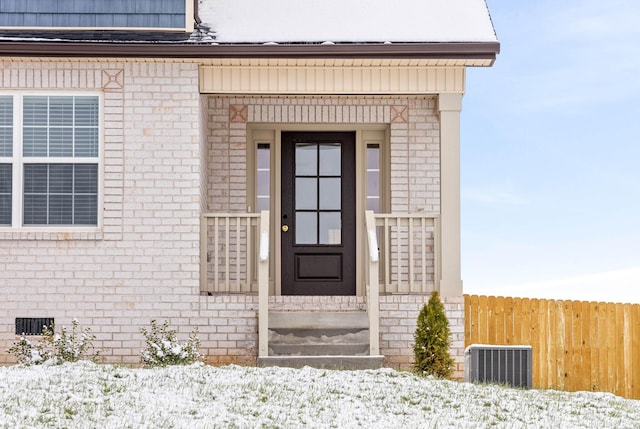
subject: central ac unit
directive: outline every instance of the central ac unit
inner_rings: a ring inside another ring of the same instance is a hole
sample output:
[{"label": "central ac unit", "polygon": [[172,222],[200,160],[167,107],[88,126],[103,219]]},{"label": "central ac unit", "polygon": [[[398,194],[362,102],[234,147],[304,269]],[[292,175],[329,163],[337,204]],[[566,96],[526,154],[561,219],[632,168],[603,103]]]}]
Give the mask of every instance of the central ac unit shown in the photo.
[{"label": "central ac unit", "polygon": [[510,346],[484,345],[471,345],[465,349],[465,381],[477,383],[498,383],[523,388],[532,388],[532,347],[524,345]]}]

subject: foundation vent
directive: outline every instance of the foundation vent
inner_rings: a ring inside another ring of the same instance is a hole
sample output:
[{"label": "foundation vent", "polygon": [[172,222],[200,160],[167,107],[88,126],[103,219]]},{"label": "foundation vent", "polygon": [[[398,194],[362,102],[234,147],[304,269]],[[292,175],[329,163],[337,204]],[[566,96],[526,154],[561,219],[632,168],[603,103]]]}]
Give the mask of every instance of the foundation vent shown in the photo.
[{"label": "foundation vent", "polygon": [[42,335],[44,326],[51,327],[54,323],[54,318],[15,318],[15,335]]}]

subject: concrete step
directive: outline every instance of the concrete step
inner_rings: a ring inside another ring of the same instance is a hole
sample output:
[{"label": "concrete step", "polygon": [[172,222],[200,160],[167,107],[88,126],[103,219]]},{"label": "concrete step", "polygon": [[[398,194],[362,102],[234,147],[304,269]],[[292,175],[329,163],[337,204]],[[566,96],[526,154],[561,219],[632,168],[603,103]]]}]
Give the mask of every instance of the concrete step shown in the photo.
[{"label": "concrete step", "polygon": [[311,344],[307,343],[303,344],[280,344],[271,342],[269,345],[269,354],[275,356],[314,356],[325,355],[337,356],[366,356],[369,352],[369,343],[337,344]]},{"label": "concrete step", "polygon": [[280,330],[320,330],[324,329],[331,330],[356,330],[368,329],[368,317],[366,311],[328,312],[277,312],[273,311],[269,313],[269,329],[277,331]]},{"label": "concrete step", "polygon": [[297,368],[301,368],[308,366],[320,369],[364,370],[365,369],[378,369],[383,367],[383,356],[268,356],[266,357],[258,357],[257,362],[258,366],[263,367],[275,366]]}]

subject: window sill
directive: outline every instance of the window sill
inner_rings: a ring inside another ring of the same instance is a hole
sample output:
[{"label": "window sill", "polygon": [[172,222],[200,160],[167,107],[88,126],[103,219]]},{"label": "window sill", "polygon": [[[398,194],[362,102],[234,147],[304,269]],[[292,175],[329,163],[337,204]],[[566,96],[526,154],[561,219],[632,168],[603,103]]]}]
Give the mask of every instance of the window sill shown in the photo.
[{"label": "window sill", "polygon": [[0,240],[44,240],[63,241],[86,240],[104,240],[104,234],[101,228],[80,228],[72,230],[68,229],[24,228],[18,229],[4,228],[0,228]]}]

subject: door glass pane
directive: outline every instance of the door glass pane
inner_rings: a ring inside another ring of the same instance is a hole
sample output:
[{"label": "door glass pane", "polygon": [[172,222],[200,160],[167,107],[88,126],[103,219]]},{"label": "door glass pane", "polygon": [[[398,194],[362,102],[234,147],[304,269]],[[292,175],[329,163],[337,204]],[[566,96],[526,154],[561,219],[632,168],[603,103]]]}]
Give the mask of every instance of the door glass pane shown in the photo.
[{"label": "door glass pane", "polygon": [[317,178],[295,178],[295,210],[313,210],[317,209]]},{"label": "door glass pane", "polygon": [[317,176],[317,144],[313,143],[297,143],[295,149],[295,172],[296,176]]},{"label": "door glass pane", "polygon": [[320,158],[320,175],[325,176],[337,176],[341,175],[341,147],[340,143],[324,143],[319,146]]},{"label": "door glass pane", "polygon": [[325,212],[320,214],[320,244],[341,244],[341,212]]},{"label": "door glass pane", "polygon": [[341,178],[320,178],[320,210],[341,210]]},{"label": "door glass pane", "polygon": [[317,212],[296,212],[295,234],[296,244],[317,244]]}]

